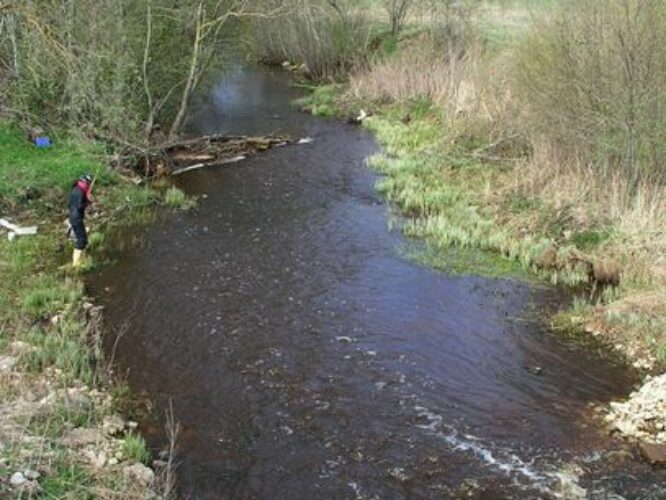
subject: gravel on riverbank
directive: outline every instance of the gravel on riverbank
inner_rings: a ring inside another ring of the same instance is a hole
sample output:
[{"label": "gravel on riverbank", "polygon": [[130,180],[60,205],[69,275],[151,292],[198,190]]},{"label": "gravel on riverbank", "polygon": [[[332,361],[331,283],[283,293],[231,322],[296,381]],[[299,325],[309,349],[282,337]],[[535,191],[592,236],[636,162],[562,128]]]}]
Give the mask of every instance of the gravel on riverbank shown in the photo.
[{"label": "gravel on riverbank", "polygon": [[628,439],[651,443],[666,444],[666,373],[656,377],[651,378],[637,390],[633,392],[625,402],[615,402],[611,403],[609,412],[606,418],[613,430]]}]

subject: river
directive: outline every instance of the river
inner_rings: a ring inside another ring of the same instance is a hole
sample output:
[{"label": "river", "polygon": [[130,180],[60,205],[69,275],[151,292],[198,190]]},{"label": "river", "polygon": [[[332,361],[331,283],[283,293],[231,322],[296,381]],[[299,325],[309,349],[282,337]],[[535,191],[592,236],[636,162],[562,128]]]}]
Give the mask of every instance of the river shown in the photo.
[{"label": "river", "polygon": [[108,328],[118,336],[115,359],[136,394],[147,394],[155,405],[153,416],[140,424],[155,448],[163,445],[162,419],[170,401],[181,427],[179,481],[183,496],[194,498],[543,498],[576,496],[663,498],[664,474],[637,461],[634,452],[604,434],[590,409],[627,394],[636,380],[625,368],[613,364],[601,352],[554,335],[537,319],[559,302],[558,291],[513,280],[446,275],[403,258],[404,238],[387,224],[391,210],[373,190],[377,176],[365,167],[364,159],[379,149],[371,136],[359,127],[300,114],[290,103],[302,93],[290,85],[289,75],[277,69],[244,69],[230,74],[213,87],[191,122],[193,132],[247,134],[278,132],[312,139],[312,143],[278,148],[236,164],[191,171],[179,177],[180,188],[199,197],[198,208],[164,217],[145,231],[144,244],[123,254],[119,262],[91,279],[92,293],[105,305]]}]

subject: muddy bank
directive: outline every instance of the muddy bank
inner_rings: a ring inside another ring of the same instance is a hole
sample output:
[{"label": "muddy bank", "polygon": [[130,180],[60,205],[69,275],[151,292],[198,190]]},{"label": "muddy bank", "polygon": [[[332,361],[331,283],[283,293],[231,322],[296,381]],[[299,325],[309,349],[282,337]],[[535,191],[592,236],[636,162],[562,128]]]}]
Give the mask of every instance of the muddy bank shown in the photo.
[{"label": "muddy bank", "polygon": [[257,498],[454,497],[469,493],[515,497],[656,495],[664,478],[591,423],[592,409],[628,393],[636,379],[599,353],[551,334],[537,318],[559,306],[558,291],[509,280],[449,276],[414,264],[401,256],[407,241],[387,227],[388,208],[374,191],[377,176],[364,167],[365,158],[378,150],[371,136],[355,127],[298,114],[288,103],[298,95],[281,72],[247,71],[220,83],[193,123],[198,132],[263,134],[278,131],[314,140],[301,148],[281,148],[228,169],[201,169],[179,176],[179,187],[202,198],[197,209],[149,228],[144,246],[124,255],[119,264],[93,281],[96,293],[107,306],[106,318],[120,335],[115,356],[135,392],[147,394],[155,406],[154,416],[140,423],[157,450],[164,445],[161,418],[170,402],[182,427],[180,476],[183,493],[199,498]]}]

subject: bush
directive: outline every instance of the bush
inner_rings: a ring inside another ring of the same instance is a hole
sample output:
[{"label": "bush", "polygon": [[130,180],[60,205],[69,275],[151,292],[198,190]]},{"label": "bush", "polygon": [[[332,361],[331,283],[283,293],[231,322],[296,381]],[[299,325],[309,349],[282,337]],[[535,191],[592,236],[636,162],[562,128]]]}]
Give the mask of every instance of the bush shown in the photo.
[{"label": "bush", "polygon": [[517,88],[530,132],[543,137],[562,151],[581,159],[606,173],[618,171],[635,182],[644,177],[657,177],[666,180],[666,115],[662,104],[666,98],[666,3],[660,0],[569,0],[558,13],[538,21],[517,54]]},{"label": "bush", "polygon": [[340,5],[334,10],[328,2],[316,1],[297,7],[287,16],[258,19],[253,27],[255,49],[262,60],[271,63],[280,63],[286,60],[307,66],[307,71],[312,78],[320,80],[342,78],[352,69],[365,63],[372,36],[370,23],[363,13],[363,9],[353,9]]},{"label": "bush", "polygon": [[401,50],[392,57],[375,62],[369,71],[363,71],[351,77],[350,90],[354,98],[375,100],[382,102],[399,102],[418,97],[427,98],[447,106],[454,112],[463,106],[466,97],[462,85],[463,79],[468,76],[473,62],[467,58],[448,58],[428,43]]}]

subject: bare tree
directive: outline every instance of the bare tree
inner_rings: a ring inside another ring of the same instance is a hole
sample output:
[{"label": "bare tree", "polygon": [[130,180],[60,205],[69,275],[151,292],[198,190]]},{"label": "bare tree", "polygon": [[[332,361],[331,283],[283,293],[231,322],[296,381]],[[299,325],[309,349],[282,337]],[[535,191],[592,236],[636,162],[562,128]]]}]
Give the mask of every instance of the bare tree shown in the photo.
[{"label": "bare tree", "polygon": [[247,0],[100,0],[27,0],[3,5],[0,0],[0,93],[3,97],[3,105],[23,116],[37,116],[40,123],[75,127],[125,146],[134,144],[136,151],[146,150],[154,136],[150,134],[158,123],[173,137],[181,130],[193,95],[232,32],[239,24],[229,21],[246,17],[270,17],[282,8],[283,0],[268,6],[263,2]]},{"label": "bare tree", "polygon": [[395,35],[399,33],[403,26],[410,8],[414,5],[414,0],[384,0],[384,6],[388,13],[391,26],[391,32]]},{"label": "bare tree", "polygon": [[229,3],[219,0],[210,8],[205,1],[199,1],[196,9],[195,20],[195,33],[192,45],[192,51],[187,79],[181,95],[180,105],[170,128],[169,137],[174,138],[179,132],[186,116],[190,100],[214,56],[219,45],[222,28],[232,19],[255,17],[264,18],[276,16],[282,10],[280,6],[270,11],[255,10],[250,8],[252,2],[248,0],[240,0]]},{"label": "bare tree", "polygon": [[604,172],[615,170],[622,173],[637,186],[645,176],[665,179],[666,127],[663,105],[666,94],[666,8],[663,0],[580,0],[557,16],[540,21],[518,53],[517,94],[526,102],[525,113],[533,132],[548,137],[566,153],[573,152],[583,158],[582,162],[594,165]]}]

